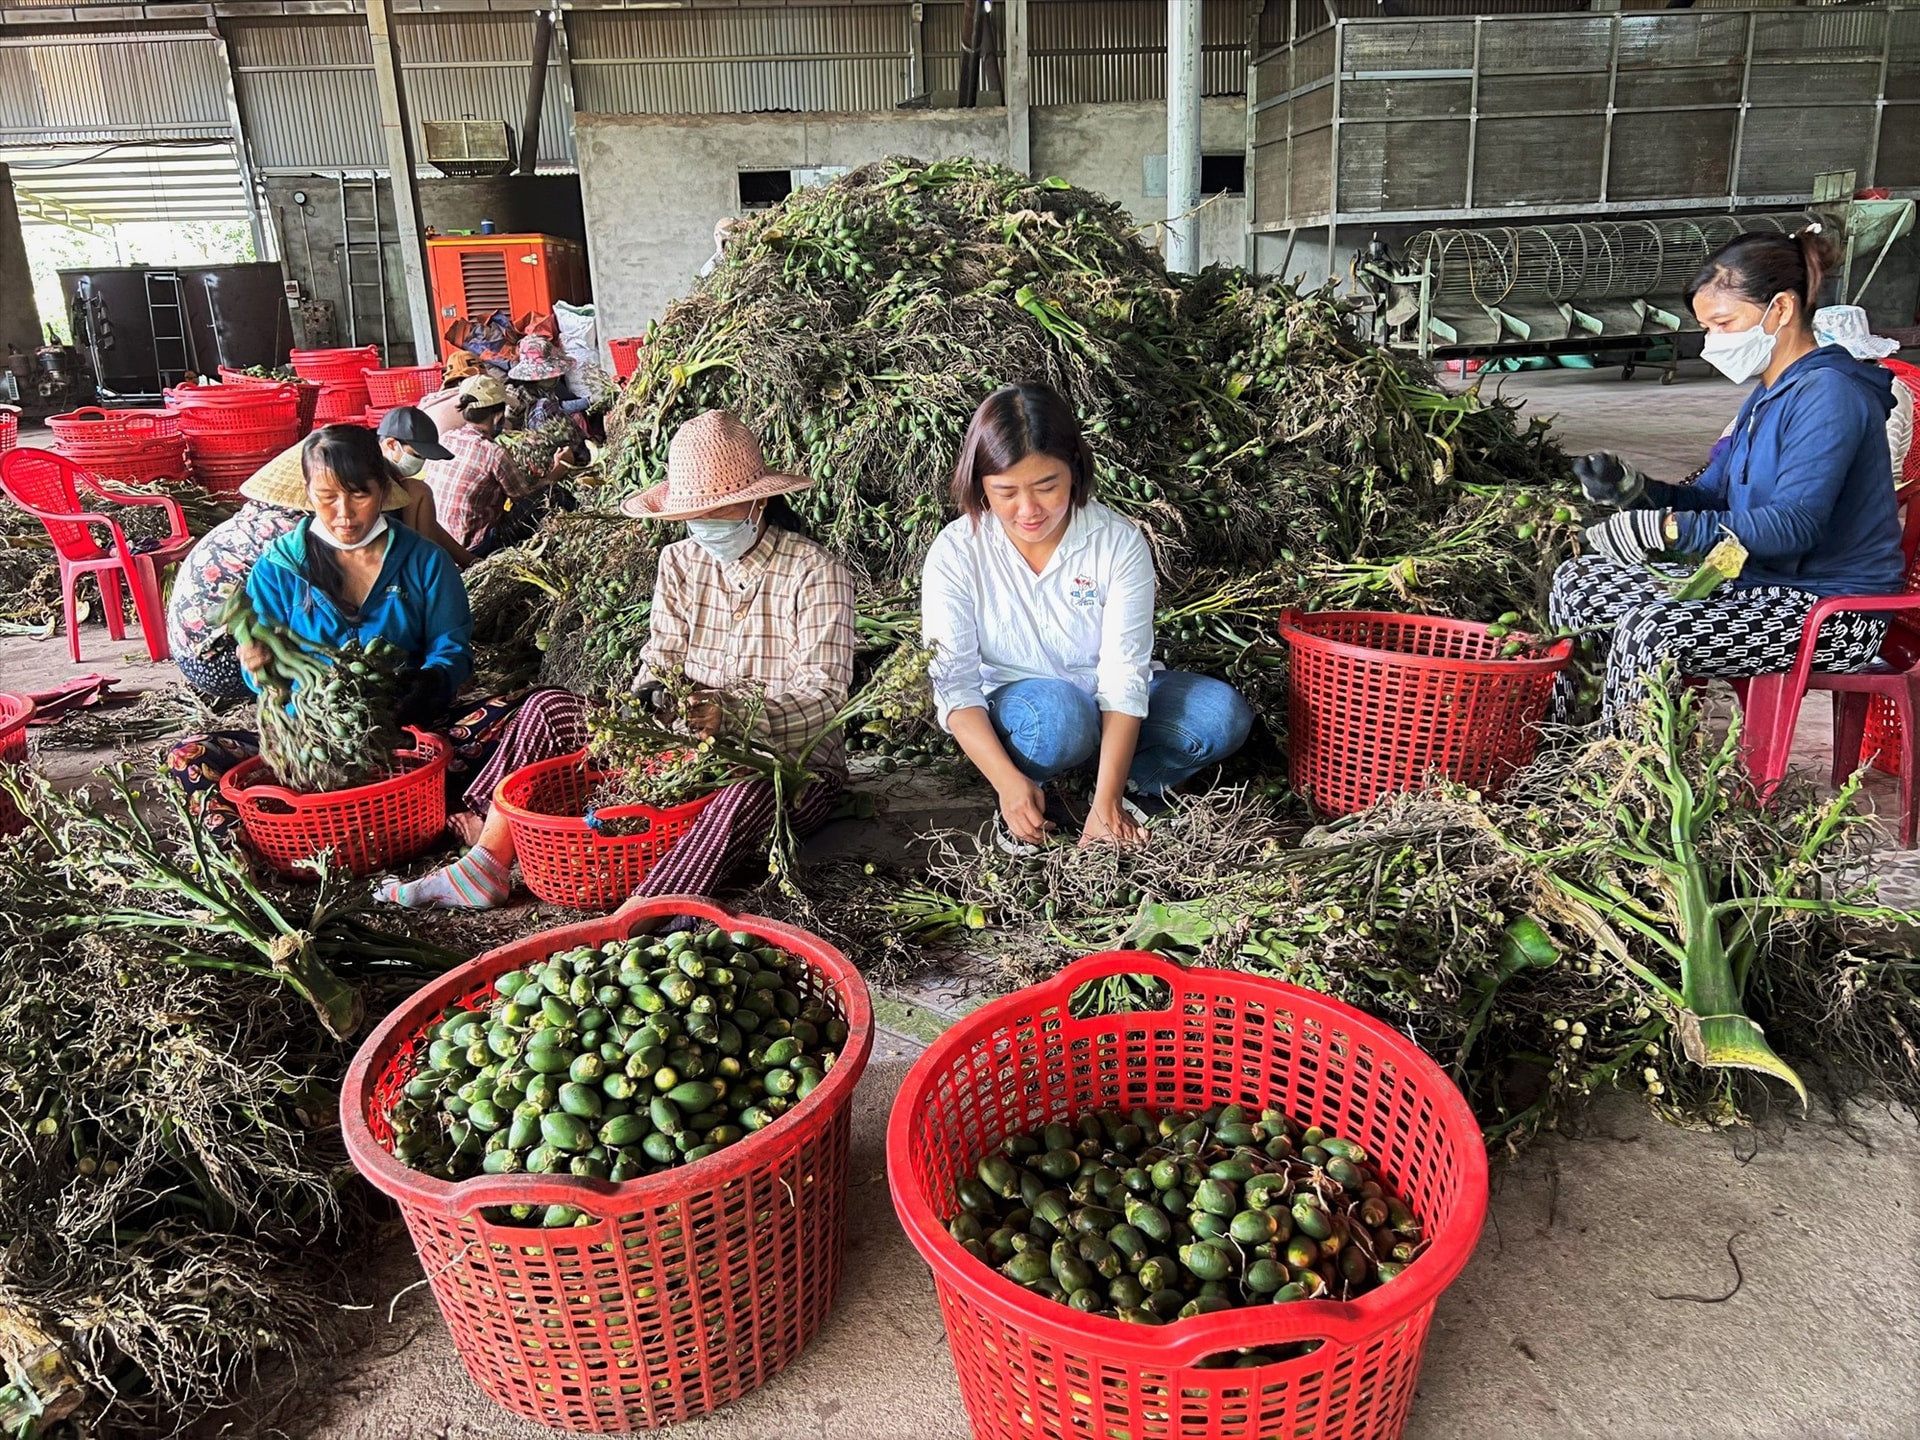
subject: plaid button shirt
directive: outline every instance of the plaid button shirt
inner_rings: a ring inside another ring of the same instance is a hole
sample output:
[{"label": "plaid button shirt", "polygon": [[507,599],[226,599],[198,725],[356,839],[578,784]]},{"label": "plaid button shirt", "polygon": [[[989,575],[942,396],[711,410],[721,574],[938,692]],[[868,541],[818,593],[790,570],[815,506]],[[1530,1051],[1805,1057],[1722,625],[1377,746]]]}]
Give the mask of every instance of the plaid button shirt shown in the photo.
[{"label": "plaid button shirt", "polygon": [[443,528],[465,547],[477,546],[499,523],[508,499],[526,496],[539,488],[538,480],[527,475],[496,442],[464,423],[441,436],[442,443],[452,452],[452,460],[427,462],[422,473],[434,496],[437,518]]},{"label": "plaid button shirt", "polygon": [[[739,561],[723,565],[692,539],[675,542],[661,551],[651,613],[651,634],[642,654],[646,674],[656,676],[680,667],[695,685],[717,689],[753,684],[764,688],[765,715],[756,732],[772,749],[794,757],[847,702],[852,682],[855,637],[853,580],[846,568],[814,541],[770,526],[754,549]],[[836,733],[820,741],[808,764],[820,774],[845,770],[844,740]]]}]

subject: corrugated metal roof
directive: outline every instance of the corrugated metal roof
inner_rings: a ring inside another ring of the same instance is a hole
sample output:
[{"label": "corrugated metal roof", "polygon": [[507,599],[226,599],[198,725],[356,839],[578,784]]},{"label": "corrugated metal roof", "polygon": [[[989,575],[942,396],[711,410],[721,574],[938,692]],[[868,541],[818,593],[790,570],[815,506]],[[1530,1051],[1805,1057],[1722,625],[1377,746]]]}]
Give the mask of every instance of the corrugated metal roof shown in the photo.
[{"label": "corrugated metal roof", "polygon": [[119,144],[108,146],[0,147],[0,162],[9,166],[26,223],[36,223],[37,200],[101,223],[247,219],[246,197],[233,151],[229,144],[172,146]]},{"label": "corrugated metal roof", "polygon": [[[229,22],[241,106],[258,165],[268,171],[385,170],[388,162],[380,134],[370,43],[363,20],[314,18],[300,21]],[[415,122],[466,117],[500,119],[518,131],[525,102],[532,42],[530,13],[482,14],[394,18],[408,105]],[[571,127],[555,47],[542,109],[540,160],[547,167],[572,167]],[[416,134],[416,153],[424,159],[424,146]]]},{"label": "corrugated metal roof", "polygon": [[84,37],[0,36],[0,143],[41,144],[108,141],[151,137],[225,139],[230,136],[225,77],[215,42],[203,31],[148,30],[140,33],[90,34]]},{"label": "corrugated metal roof", "polygon": [[[1030,9],[1033,104],[1087,103],[1159,100],[1165,96],[1167,6],[1160,0],[1035,0]],[[1247,11],[1244,0],[1204,0],[1202,11],[1202,91],[1208,95],[1244,94],[1247,57]]]},{"label": "corrugated metal roof", "polygon": [[874,5],[827,8],[609,12],[570,12],[577,110],[594,113],[730,113],[760,111],[862,111],[891,109],[906,98],[909,37],[906,5]]}]

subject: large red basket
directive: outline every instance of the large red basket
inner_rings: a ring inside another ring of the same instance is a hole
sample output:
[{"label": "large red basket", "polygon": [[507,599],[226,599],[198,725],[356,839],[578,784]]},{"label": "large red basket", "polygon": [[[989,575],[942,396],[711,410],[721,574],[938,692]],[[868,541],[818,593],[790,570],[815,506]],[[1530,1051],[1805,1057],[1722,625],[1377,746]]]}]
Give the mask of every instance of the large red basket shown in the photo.
[{"label": "large red basket", "polygon": [[415,366],[368,370],[362,375],[368,391],[370,406],[383,412],[391,408],[413,405],[425,395],[441,388],[442,372],[438,366]]},{"label": "large red basket", "polygon": [[624,901],[715,797],[711,794],[669,809],[637,804],[601,810],[595,820],[645,819],[650,827],[639,834],[607,836],[583,817],[588,798],[607,772],[588,768],[585,750],[564,757],[532,763],[507,775],[496,788],[493,805],[507,818],[523,880],[534,895],[547,902],[584,910],[611,909]]},{"label": "large red basket", "polygon": [[136,448],[156,441],[178,441],[182,434],[177,413],[164,410],[120,409],[109,410],[99,407],[84,407],[65,414],[48,417],[46,423],[59,447],[70,446]]},{"label": "large red basket", "polygon": [[[1392,1440],[1405,1428],[1435,1301],[1471,1256],[1487,1207],[1487,1166],[1480,1131],[1464,1099],[1436,1063],[1405,1038],[1348,1006],[1299,988],[1234,972],[1177,967],[1154,955],[1123,950],[1083,959],[1049,980],[977,1009],[942,1035],[909,1071],[890,1114],[887,1147],[889,1184],[902,1225],[932,1269],[962,1394],[978,1440],[1227,1440],[1360,1440]],[[1100,1109],[1198,1110],[1224,1103],[1273,1108],[1356,1141],[1373,1156],[1384,1182],[1424,1224],[1430,1248],[1399,1277],[1351,1302],[1312,1301],[1234,1310],[1149,1329],[1079,1312],[1025,1290],[967,1254],[945,1229],[957,1209],[954,1185],[1007,1136]],[[1166,1010],[1072,1018],[1068,1000],[1087,980],[1148,973],[1171,990]],[[1319,1347],[1298,1358],[1247,1370],[1202,1369],[1199,1362],[1232,1351],[1318,1341]]]},{"label": "large red basket", "polygon": [[364,372],[378,367],[381,363],[378,347],[370,345],[361,347],[302,350],[297,349],[289,351],[289,363],[299,376],[324,383],[332,381],[352,380]]},{"label": "large red basket", "polygon": [[1289,747],[1293,786],[1323,814],[1342,815],[1363,809],[1382,794],[1418,789],[1433,774],[1491,791],[1532,759],[1555,679],[1571,657],[1572,641],[1563,639],[1529,656],[1501,660],[1499,651],[1515,637],[1494,637],[1483,624],[1434,617],[1376,612],[1285,612],[1278,627],[1291,652]]},{"label": "large red basket", "polygon": [[289,385],[296,391],[298,399],[298,419],[301,435],[312,430],[322,387],[316,382],[303,378],[287,382],[251,375],[222,366],[218,372],[224,384]]},{"label": "large red basket", "polygon": [[[0,693],[0,765],[24,765],[28,758],[27,727],[37,709],[33,701],[24,695]],[[24,825],[23,818],[10,798],[0,792],[0,835],[16,834]]]},{"label": "large red basket", "polygon": [[396,753],[396,774],[371,784],[333,792],[301,794],[271,782],[265,760],[257,756],[239,762],[221,778],[221,793],[238,811],[248,842],[276,869],[287,874],[310,873],[318,852],[329,849],[331,866],[361,876],[421,853],[445,832],[447,820],[444,778],[453,750],[448,740],[409,726],[415,744]]},{"label": "large red basket", "polygon": [[[614,915],[529,936],[480,957],[419,990],[375,1029],[349,1067],[342,1095],[342,1125],[348,1153],[364,1178],[398,1203],[458,1352],[477,1386],[503,1408],[551,1426],[597,1434],[660,1426],[702,1415],[756,1389],[794,1361],[818,1330],[836,1298],[842,1272],[852,1101],[873,1040],[871,1004],[861,977],[844,955],[813,934],[758,917],[733,915],[698,897],[663,897],[629,904]],[[417,1044],[449,1007],[486,1003],[496,976],[564,949],[625,938],[649,920],[687,914],[753,935],[808,962],[804,993],[821,999],[848,1027],[848,1038],[827,1078],[780,1120],[701,1161],[627,1183],[521,1174],[448,1183],[406,1168],[392,1156],[388,1116],[399,1090],[413,1074]],[[481,1216],[483,1208],[520,1204],[569,1204],[595,1217],[589,1226],[556,1230],[497,1225]]]}]

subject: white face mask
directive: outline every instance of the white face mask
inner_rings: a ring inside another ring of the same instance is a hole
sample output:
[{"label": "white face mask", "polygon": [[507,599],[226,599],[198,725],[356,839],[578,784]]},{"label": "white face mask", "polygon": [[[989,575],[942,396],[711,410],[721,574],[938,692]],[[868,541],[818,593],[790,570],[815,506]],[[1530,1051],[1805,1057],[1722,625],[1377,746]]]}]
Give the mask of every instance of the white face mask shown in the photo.
[{"label": "white face mask", "polygon": [[395,444],[393,448],[385,452],[386,458],[396,473],[405,478],[411,478],[420,474],[426,462],[424,458],[412,452],[403,445]]},{"label": "white face mask", "polygon": [[1743,383],[1765,369],[1771,359],[1777,342],[1778,332],[1768,333],[1765,326],[1767,312],[1763,311],[1761,321],[1749,330],[1734,332],[1718,332],[1707,335],[1701,356],[1733,383]]},{"label": "white face mask", "polygon": [[706,519],[692,519],[686,522],[689,536],[718,561],[724,564],[736,562],[752,549],[761,532],[762,507],[757,504],[752,514],[742,520],[734,521]]},{"label": "white face mask", "polygon": [[316,513],[311,520],[312,532],[334,549],[342,551],[356,551],[364,548],[381,538],[388,530],[388,521],[384,512],[376,520],[363,539],[353,543],[347,543],[335,537],[321,517]]}]

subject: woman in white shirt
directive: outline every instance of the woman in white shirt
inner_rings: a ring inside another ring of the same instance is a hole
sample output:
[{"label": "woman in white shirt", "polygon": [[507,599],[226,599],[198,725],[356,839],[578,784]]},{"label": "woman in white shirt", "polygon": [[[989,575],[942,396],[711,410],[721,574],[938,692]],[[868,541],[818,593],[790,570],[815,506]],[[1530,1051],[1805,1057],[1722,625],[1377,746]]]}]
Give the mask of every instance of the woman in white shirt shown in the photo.
[{"label": "woman in white shirt", "polygon": [[942,529],[925,562],[922,595],[922,636],[936,648],[932,679],[939,720],[998,793],[997,838],[1009,849],[1042,845],[1066,813],[1043,789],[1047,781],[1097,759],[1093,794],[1080,840],[1142,843],[1141,803],[1153,808],[1167,791],[1230,755],[1245,742],[1253,717],[1245,701],[1223,680],[1153,667],[1155,586],[1151,550],[1136,526],[1092,498],[1094,463],[1070,404],[1048,386],[1004,386],[981,403],[963,442],[952,493],[961,517]]}]

